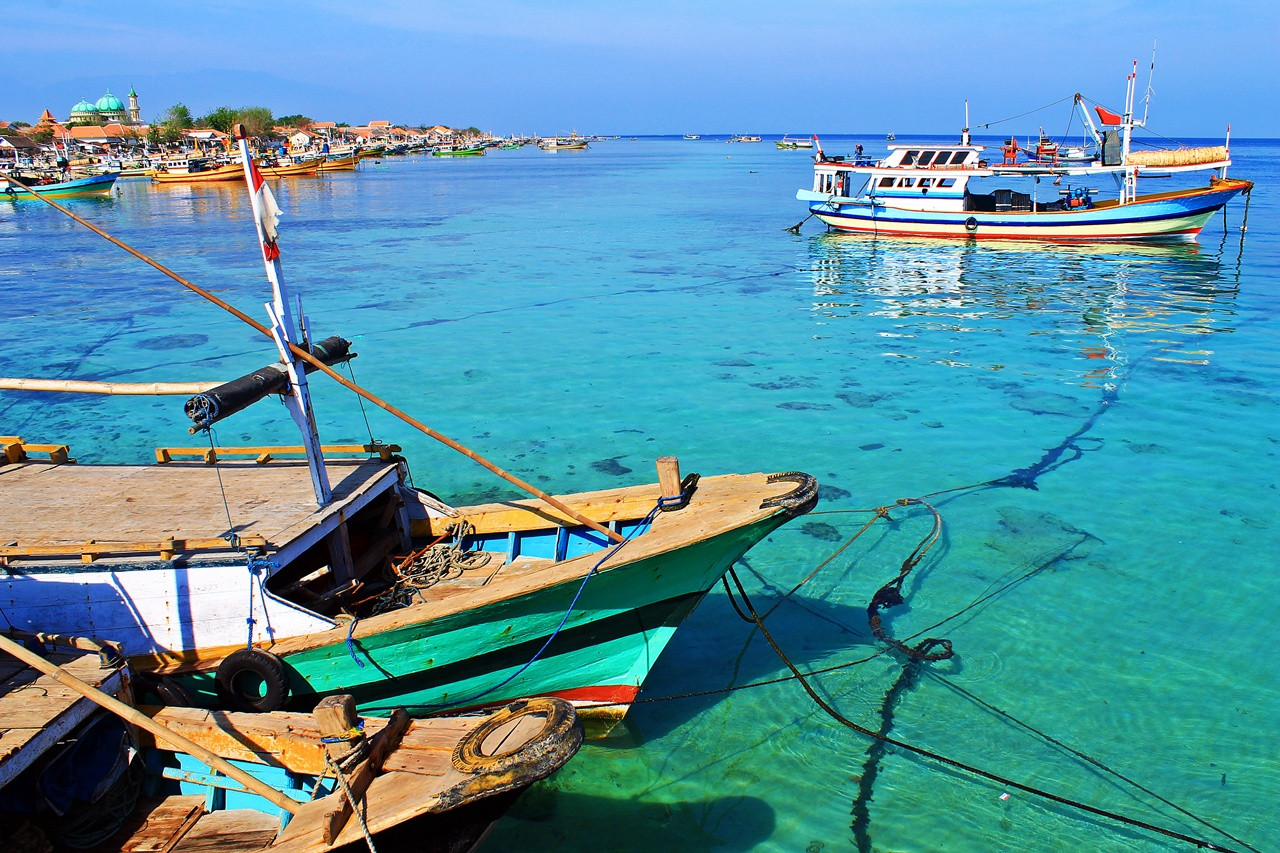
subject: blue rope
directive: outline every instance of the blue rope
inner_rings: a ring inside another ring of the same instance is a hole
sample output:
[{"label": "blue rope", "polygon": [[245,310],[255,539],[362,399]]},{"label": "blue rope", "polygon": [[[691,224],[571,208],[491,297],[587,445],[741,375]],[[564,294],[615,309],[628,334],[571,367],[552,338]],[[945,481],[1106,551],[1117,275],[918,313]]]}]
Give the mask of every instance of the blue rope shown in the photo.
[{"label": "blue rope", "polygon": [[249,598],[248,616],[246,620],[248,634],[246,648],[252,648],[254,624],[258,621],[254,619],[254,580],[256,577],[259,593],[263,596],[264,606],[264,617],[268,622],[268,629],[270,633],[269,617],[266,611],[266,598],[263,586],[263,571],[278,568],[278,564],[263,557],[247,555],[247,567],[250,574],[250,581],[248,586]]},{"label": "blue rope", "polygon": [[351,621],[347,634],[346,641],[347,648],[350,656],[359,668],[364,668],[365,664],[356,654],[356,646],[353,637],[354,628],[360,619],[356,618]]},{"label": "blue rope", "polygon": [[600,566],[614,555],[640,531],[647,529],[662,508],[664,501],[681,500],[682,496],[678,495],[673,497],[660,497],[657,503],[639,524],[634,528],[619,542],[611,548],[593,565],[582,581],[558,625],[543,644],[528,661],[515,672],[500,682],[485,690],[468,697],[441,704],[426,706],[430,708],[445,708],[472,702],[498,690],[524,673],[539,659],[563,629],[576,606],[587,584],[596,573]]}]

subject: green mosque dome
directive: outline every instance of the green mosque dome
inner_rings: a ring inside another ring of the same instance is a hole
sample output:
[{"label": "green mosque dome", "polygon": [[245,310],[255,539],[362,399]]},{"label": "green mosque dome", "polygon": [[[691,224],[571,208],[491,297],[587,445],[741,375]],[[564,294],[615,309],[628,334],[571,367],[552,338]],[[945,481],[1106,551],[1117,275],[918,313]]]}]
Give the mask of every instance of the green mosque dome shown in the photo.
[{"label": "green mosque dome", "polygon": [[83,99],[72,108],[72,113],[97,113],[100,109],[92,103],[87,101],[86,99]]},{"label": "green mosque dome", "polygon": [[97,101],[96,108],[98,112],[122,112],[125,108],[124,104],[118,98],[107,91],[102,98]]}]

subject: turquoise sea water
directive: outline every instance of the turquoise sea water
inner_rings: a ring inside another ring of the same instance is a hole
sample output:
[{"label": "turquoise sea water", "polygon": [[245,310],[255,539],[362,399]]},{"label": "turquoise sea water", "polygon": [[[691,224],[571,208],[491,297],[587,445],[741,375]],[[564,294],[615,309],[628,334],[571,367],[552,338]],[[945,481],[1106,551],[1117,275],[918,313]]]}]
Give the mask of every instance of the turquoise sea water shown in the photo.
[{"label": "turquoise sea water", "polygon": [[[798,237],[783,231],[806,214],[793,193],[811,177],[807,153],[712,140],[626,139],[595,143],[587,152],[494,151],[481,159],[389,158],[353,174],[277,181],[286,280],[301,292],[315,332],[356,341],[355,378],[428,423],[554,493],[653,481],[656,456],[679,455],[684,472],[807,470],[826,486],[820,507],[755,547],[737,570],[778,643],[832,707],[858,724],[1051,793],[1235,849],[1266,849],[1280,832],[1276,602],[1280,600],[1280,503],[1276,483],[1280,236],[1280,141],[1234,141],[1232,174],[1257,181],[1244,236],[1240,198],[1191,245],[1066,247],[890,241],[827,234],[811,219]],[[495,829],[484,849],[877,851],[1162,850],[1190,846],[870,743],[820,710],[718,588],[677,633],[618,738],[589,745],[554,779],[529,791]],[[0,202],[0,375],[150,381],[234,378],[275,358],[266,340],[49,208]],[[241,186],[164,186],[128,181],[112,199],[72,201],[75,211],[260,319],[267,291]],[[82,462],[145,462],[156,445],[192,445],[179,400],[0,394],[0,433],[68,444]],[[865,510],[934,492],[943,535],[910,577],[885,623],[895,637],[950,637],[957,655],[912,677],[871,638],[865,606],[931,528],[924,508],[894,508],[794,594],[785,594],[871,518]],[[417,484],[461,503],[511,492],[504,482],[374,409],[372,434],[404,445]],[[332,443],[369,438],[355,398],[329,383],[314,382],[322,439]],[[283,408],[267,403],[218,425],[220,444],[296,442]],[[1074,749],[1241,840],[1226,837],[1065,748]],[[828,152],[856,141],[823,139]]]}]

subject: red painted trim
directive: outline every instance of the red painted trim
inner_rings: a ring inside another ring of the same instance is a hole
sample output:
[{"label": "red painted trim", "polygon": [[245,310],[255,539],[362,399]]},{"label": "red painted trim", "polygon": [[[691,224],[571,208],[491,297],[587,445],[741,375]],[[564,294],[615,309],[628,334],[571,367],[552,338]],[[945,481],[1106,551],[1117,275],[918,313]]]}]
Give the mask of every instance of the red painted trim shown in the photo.
[{"label": "red painted trim", "polygon": [[[606,685],[575,688],[539,694],[563,699],[570,702],[579,708],[593,706],[618,706],[624,708],[632,704],[639,692],[639,687],[632,685]],[[446,713],[451,714],[464,713],[506,704],[519,697],[510,696],[503,698],[495,698],[490,701],[460,708],[450,708]]]}]

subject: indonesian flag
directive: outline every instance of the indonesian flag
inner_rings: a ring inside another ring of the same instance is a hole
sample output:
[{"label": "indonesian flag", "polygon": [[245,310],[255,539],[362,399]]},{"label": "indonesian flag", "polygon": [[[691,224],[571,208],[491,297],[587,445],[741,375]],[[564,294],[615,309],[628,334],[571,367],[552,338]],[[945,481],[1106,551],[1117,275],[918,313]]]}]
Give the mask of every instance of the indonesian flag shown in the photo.
[{"label": "indonesian flag", "polygon": [[255,199],[254,206],[259,213],[259,221],[264,237],[263,250],[265,259],[270,261],[280,258],[280,251],[276,243],[278,235],[277,225],[281,212],[269,187],[251,157],[249,162]]},{"label": "indonesian flag", "polygon": [[1100,106],[1095,106],[1095,110],[1098,115],[1100,123],[1105,126],[1112,125],[1119,125],[1124,122],[1121,116]]}]

